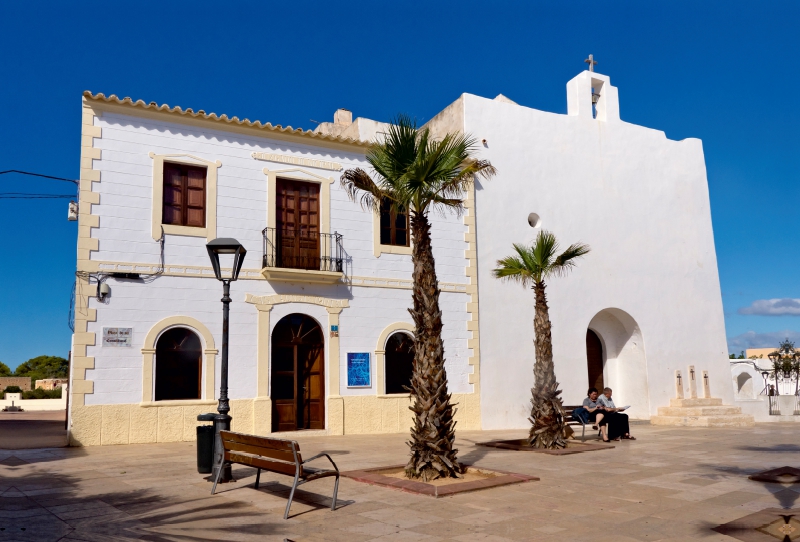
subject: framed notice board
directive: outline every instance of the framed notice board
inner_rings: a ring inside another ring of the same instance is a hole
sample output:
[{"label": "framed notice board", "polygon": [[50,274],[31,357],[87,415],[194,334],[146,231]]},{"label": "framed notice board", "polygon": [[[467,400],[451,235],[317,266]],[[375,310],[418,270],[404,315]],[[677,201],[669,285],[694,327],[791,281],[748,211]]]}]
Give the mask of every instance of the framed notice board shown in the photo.
[{"label": "framed notice board", "polygon": [[355,388],[371,387],[371,374],[370,355],[367,351],[362,353],[347,353],[347,386]]}]

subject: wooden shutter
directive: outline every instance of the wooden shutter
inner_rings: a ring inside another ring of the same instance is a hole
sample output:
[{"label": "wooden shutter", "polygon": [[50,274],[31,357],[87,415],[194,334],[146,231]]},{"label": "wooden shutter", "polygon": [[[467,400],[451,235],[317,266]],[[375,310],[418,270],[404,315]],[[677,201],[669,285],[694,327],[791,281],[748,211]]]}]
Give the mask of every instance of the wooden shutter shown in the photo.
[{"label": "wooden shutter", "polygon": [[186,188],[186,215],[185,225],[195,227],[205,227],[206,179],[206,168],[187,167]]},{"label": "wooden shutter", "polygon": [[164,183],[163,192],[163,213],[162,222],[165,224],[182,225],[183,219],[183,178],[181,168],[174,164],[170,164],[164,163],[163,179]]},{"label": "wooden shutter", "polygon": [[206,189],[206,168],[179,164],[165,163],[163,175],[163,204],[162,223],[167,224],[196,227],[205,227]]}]

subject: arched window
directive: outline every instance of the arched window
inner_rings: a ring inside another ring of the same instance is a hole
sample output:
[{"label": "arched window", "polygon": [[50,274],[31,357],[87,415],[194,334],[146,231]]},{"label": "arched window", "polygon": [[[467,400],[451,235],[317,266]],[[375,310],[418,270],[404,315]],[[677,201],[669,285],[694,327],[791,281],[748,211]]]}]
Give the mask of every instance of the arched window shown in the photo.
[{"label": "arched window", "polygon": [[185,328],[172,328],[163,333],[156,344],[155,395],[155,401],[168,400],[201,399],[201,384],[202,372],[201,368],[202,346],[199,337],[193,332]]},{"label": "arched window", "polygon": [[410,387],[414,358],[414,346],[413,339],[409,334],[401,332],[396,332],[390,336],[387,340],[385,348],[385,390],[387,394],[396,394],[409,393],[404,387]]}]

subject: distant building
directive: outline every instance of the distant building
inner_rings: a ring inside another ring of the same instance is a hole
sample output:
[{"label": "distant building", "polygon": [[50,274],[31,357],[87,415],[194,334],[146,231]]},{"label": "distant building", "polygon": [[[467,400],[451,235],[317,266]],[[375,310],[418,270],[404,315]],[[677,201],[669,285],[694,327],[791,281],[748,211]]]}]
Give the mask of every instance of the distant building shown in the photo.
[{"label": "distant building", "polygon": [[31,391],[31,379],[28,377],[0,377],[0,391],[1,391],[10,386],[18,386],[21,390],[26,391]]},{"label": "distant building", "polygon": [[764,359],[769,361],[768,354],[775,352],[777,348],[771,347],[773,348],[759,348],[747,349],[745,352],[745,357],[748,359]]},{"label": "distant building", "polygon": [[68,379],[44,379],[40,380],[35,380],[35,389],[52,390],[59,388],[68,383]]}]

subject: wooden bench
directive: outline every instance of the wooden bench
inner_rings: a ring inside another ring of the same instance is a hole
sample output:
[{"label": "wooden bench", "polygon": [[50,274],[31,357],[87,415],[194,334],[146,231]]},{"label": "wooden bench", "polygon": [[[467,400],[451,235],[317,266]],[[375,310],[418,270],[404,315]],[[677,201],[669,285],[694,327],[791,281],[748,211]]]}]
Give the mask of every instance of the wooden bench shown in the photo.
[{"label": "wooden bench", "polygon": [[[321,478],[335,476],[335,481],[331,511],[335,510],[338,490],[339,476],[339,469],[327,453],[321,453],[303,461],[301,455],[299,445],[296,441],[263,437],[227,431],[220,431],[224,453],[223,461],[254,467],[258,469],[254,488],[258,490],[261,470],[294,476],[294,480],[285,510],[284,519],[288,517],[295,490],[299,485]],[[333,470],[307,467],[306,464],[323,456],[327,458],[333,466]],[[223,468],[219,468],[211,491],[213,496]]]},{"label": "wooden bench", "polygon": [[566,424],[570,426],[581,426],[582,430],[581,441],[585,443],[585,433],[587,425],[591,427],[591,422],[588,424],[583,422],[582,418],[576,418],[571,415],[574,410],[583,407],[580,405],[576,406],[564,406]]}]

